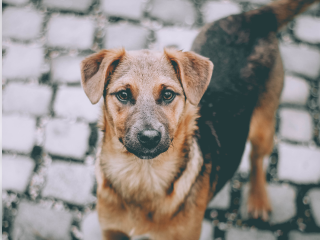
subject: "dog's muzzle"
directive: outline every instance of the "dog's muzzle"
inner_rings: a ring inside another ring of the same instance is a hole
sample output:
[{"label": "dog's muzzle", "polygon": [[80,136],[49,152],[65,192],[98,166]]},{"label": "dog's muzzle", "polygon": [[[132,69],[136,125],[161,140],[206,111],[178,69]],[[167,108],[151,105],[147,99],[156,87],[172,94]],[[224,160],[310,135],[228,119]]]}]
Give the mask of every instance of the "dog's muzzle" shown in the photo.
[{"label": "dog's muzzle", "polygon": [[138,139],[142,146],[148,149],[152,149],[156,147],[160,141],[161,139],[161,134],[159,131],[151,129],[147,129],[149,130],[143,130],[138,133]]}]

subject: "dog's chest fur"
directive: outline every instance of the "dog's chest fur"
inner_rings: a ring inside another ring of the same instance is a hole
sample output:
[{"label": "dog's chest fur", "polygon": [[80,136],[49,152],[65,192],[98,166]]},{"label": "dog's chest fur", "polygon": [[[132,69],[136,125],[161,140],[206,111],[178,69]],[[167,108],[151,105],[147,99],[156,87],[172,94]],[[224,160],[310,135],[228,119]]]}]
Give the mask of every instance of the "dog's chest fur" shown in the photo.
[{"label": "dog's chest fur", "polygon": [[[125,218],[132,219],[132,216],[141,216],[139,218],[135,217],[133,223],[130,219],[128,225],[134,225],[134,221],[140,221],[145,224],[149,224],[163,221],[163,219],[169,219],[180,211],[182,206],[187,208],[189,204],[195,204],[199,195],[202,199],[201,201],[206,206],[208,197],[207,190],[204,197],[198,194],[197,182],[201,182],[204,179],[199,179],[199,174],[203,169],[203,159],[197,143],[193,140],[189,155],[190,157],[181,175],[177,177],[177,173],[181,159],[173,153],[169,151],[165,159],[148,161],[139,159],[128,159],[105,152],[103,148],[97,159],[97,163],[98,197],[101,201],[100,208],[107,206],[103,209],[108,212],[112,209],[122,213],[120,221]],[[142,233],[147,230],[141,230]]]}]

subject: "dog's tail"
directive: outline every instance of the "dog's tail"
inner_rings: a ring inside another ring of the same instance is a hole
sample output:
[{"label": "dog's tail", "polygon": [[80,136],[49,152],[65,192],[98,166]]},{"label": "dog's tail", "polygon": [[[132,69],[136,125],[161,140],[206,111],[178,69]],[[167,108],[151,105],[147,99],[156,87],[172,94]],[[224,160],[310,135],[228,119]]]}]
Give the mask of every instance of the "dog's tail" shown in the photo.
[{"label": "dog's tail", "polygon": [[305,11],[309,6],[315,2],[320,2],[319,0],[281,0],[270,3],[268,6],[271,7],[276,17],[278,24],[278,30],[280,29],[293,19],[295,16]]},{"label": "dog's tail", "polygon": [[303,12],[312,4],[316,2],[320,2],[320,0],[280,0],[272,2],[271,3],[258,9],[247,12],[246,15],[249,17],[258,14],[265,11],[268,12],[272,12],[276,19],[275,19],[277,23],[277,30],[279,30],[283,27],[289,22],[297,15]]}]

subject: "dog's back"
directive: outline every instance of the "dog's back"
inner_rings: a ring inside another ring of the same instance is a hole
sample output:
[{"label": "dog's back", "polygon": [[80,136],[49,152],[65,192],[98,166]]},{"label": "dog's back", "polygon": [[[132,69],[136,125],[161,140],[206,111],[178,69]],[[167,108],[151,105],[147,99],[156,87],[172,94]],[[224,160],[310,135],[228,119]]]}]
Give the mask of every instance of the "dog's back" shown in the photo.
[{"label": "dog's back", "polygon": [[[315,0],[299,0],[295,1],[289,0],[280,0],[258,9],[241,14],[229,16],[213,23],[205,25],[193,43],[192,50],[209,58],[214,64],[214,69],[210,85],[202,99],[199,123],[199,142],[204,156],[209,156],[208,161],[214,159],[219,171],[219,177],[215,193],[217,193],[232,176],[239,165],[250,127],[250,120],[253,112],[256,107],[263,104],[263,98],[270,101],[268,108],[276,109],[281,91],[283,78],[282,65],[275,33],[298,14],[306,9]],[[212,167],[211,182],[216,180],[216,167]],[[269,96],[264,96],[263,92],[269,92]]]}]

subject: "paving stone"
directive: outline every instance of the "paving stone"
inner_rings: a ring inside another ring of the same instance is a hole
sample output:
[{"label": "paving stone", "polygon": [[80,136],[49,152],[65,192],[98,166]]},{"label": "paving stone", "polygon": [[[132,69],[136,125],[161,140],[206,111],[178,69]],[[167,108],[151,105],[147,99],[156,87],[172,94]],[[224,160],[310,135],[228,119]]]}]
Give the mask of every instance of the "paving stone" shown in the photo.
[{"label": "paving stone", "polygon": [[95,26],[94,25],[94,21],[88,18],[82,17],[78,17],[70,15],[59,15],[51,18],[48,24],[47,40],[47,44],[52,47],[71,48],[86,49],[90,49],[93,43]]},{"label": "paving stone", "polygon": [[98,215],[96,211],[94,211],[85,216],[81,224],[81,229],[83,233],[83,239],[85,240],[102,239],[102,235],[100,225],[98,219]]},{"label": "paving stone", "polygon": [[279,113],[281,121],[280,122],[280,134],[281,138],[283,138],[295,141],[309,141],[312,139],[313,135],[313,124],[311,115],[307,112],[308,111],[303,110],[284,108],[285,109],[281,109]]},{"label": "paving stone", "polygon": [[30,203],[23,200],[18,207],[18,213],[13,223],[12,240],[26,240],[39,239],[62,240],[72,240],[70,231],[72,220],[72,215],[69,213],[60,211],[56,211],[49,209],[44,208],[38,204]]},{"label": "paving stone", "polygon": [[204,220],[202,221],[202,225],[201,234],[199,240],[213,240],[213,226],[210,221],[206,220]]},{"label": "paving stone", "polygon": [[150,16],[161,20],[167,23],[184,24],[191,25],[194,23],[196,15],[192,3],[184,0],[154,0],[152,6],[152,8],[150,12]]},{"label": "paving stone", "polygon": [[93,2],[93,0],[43,0],[42,2],[43,6],[45,6],[49,8],[56,9],[66,10],[73,11],[83,12],[87,11]]},{"label": "paving stone", "polygon": [[15,5],[21,5],[25,4],[29,2],[29,0],[4,0],[1,2]]},{"label": "paving stone", "polygon": [[231,197],[230,193],[231,195],[230,183],[228,182],[214,198],[209,202],[208,206],[209,208],[224,209],[228,209],[230,205]]},{"label": "paving stone", "polygon": [[53,81],[63,83],[79,83],[80,85],[81,79],[80,68],[80,64],[83,59],[83,57],[82,57],[63,56],[52,59],[51,64],[51,72]]},{"label": "paving stone", "polygon": [[281,96],[281,103],[295,104],[300,105],[305,105],[307,102],[309,95],[310,88],[308,83],[303,79],[298,77],[292,76],[288,76],[288,74],[285,78],[284,83],[284,87]]},{"label": "paving stone", "polygon": [[292,181],[299,184],[318,183],[320,180],[320,149],[313,149],[303,146],[295,145],[284,143],[279,143],[279,154],[278,171],[278,175],[279,179]]},{"label": "paving stone", "polygon": [[3,78],[13,79],[17,78],[21,79],[32,78],[38,78],[41,74],[41,67],[43,63],[44,59],[44,52],[42,48],[38,48],[32,47],[28,45],[16,44],[12,44],[6,48],[6,53],[3,59]]},{"label": "paving stone", "polygon": [[107,26],[106,31],[105,44],[106,48],[110,49],[111,48],[116,48],[123,47],[127,50],[136,50],[146,48],[147,38],[148,34],[148,30],[140,26],[135,25],[127,23],[123,23],[121,24],[111,24]]},{"label": "paving stone", "polygon": [[320,51],[315,48],[308,47],[304,45],[292,45],[294,44],[288,45],[280,44],[280,50],[284,64],[285,69],[291,72],[301,74],[310,78],[317,78],[320,72]]},{"label": "paving stone", "polygon": [[240,164],[238,168],[238,171],[242,173],[249,173],[250,171],[250,157],[251,147],[251,143],[249,142],[247,142],[245,146],[244,152],[242,156],[242,158]]},{"label": "paving stone", "polygon": [[191,48],[193,41],[199,32],[199,30],[195,29],[186,29],[175,27],[165,27],[156,32],[156,46],[158,50],[163,50],[163,48],[168,47],[174,47],[180,50],[189,51]]},{"label": "paving stone", "polygon": [[309,42],[312,43],[319,43],[320,41],[320,18],[318,18],[310,16],[302,16],[296,19],[295,32],[296,37],[303,41]]},{"label": "paving stone", "polygon": [[34,115],[38,116],[45,115],[49,113],[49,107],[52,96],[52,91],[50,87],[43,85],[35,85],[15,83],[14,82],[8,84],[3,91],[3,112],[14,112],[25,113]]},{"label": "paving stone", "polygon": [[11,190],[19,192],[25,192],[28,185],[35,166],[35,162],[30,158],[23,156],[18,156],[8,155],[4,154],[6,155],[2,155],[2,189],[5,190]]},{"label": "paving stone", "polygon": [[3,37],[7,37],[16,39],[27,40],[33,39],[40,36],[39,35],[42,27],[43,15],[37,11],[33,9],[19,8],[12,7],[8,7],[3,11],[3,15],[2,20],[3,20],[2,27],[3,25],[2,31]]},{"label": "paving stone", "polygon": [[35,140],[36,120],[32,118],[24,116],[12,115],[2,115],[2,146],[3,150],[8,150],[15,151],[23,153],[30,153],[34,145]]},{"label": "paving stone", "polygon": [[56,198],[61,199],[70,203],[77,204],[81,205],[90,203],[95,200],[91,193],[94,183],[94,177],[93,168],[87,166],[82,164],[66,162],[62,161],[54,161],[49,168],[48,171],[46,184],[42,192],[42,196],[47,197],[52,197]]},{"label": "paving stone", "polygon": [[82,118],[89,122],[96,122],[98,118],[101,108],[99,104],[93,105],[91,103],[81,87],[62,87],[58,89],[54,105],[54,110],[57,116],[61,117],[70,118]]},{"label": "paving stone", "polygon": [[258,240],[256,239],[263,240],[276,240],[276,238],[271,231],[265,231],[253,229],[249,230],[245,230],[234,228],[232,228],[228,230],[227,229],[225,239],[228,240]]},{"label": "paving stone", "polygon": [[145,0],[116,0],[118,1],[110,0],[103,0],[102,3],[102,8],[105,13],[110,16],[113,16],[126,18],[139,20],[143,15],[143,5],[145,2]]},{"label": "paving stone", "polygon": [[310,205],[312,212],[312,214],[315,220],[316,224],[320,227],[320,188],[314,188],[309,191],[307,195],[310,197]]},{"label": "paving stone", "polygon": [[50,154],[57,155],[67,157],[71,157],[77,159],[82,159],[84,156],[88,148],[88,139],[90,134],[90,130],[88,125],[84,123],[71,123],[64,120],[58,119],[52,119],[46,126],[45,132],[46,136],[45,141],[45,148]]},{"label": "paving stone", "polygon": [[303,233],[296,231],[292,231],[288,233],[289,240],[319,240],[320,238],[320,233]]},{"label": "paving stone", "polygon": [[241,13],[241,9],[238,4],[231,2],[211,2],[209,1],[204,4],[201,10],[203,13],[205,23],[207,23],[212,22],[230,15]]},{"label": "paving stone", "polygon": [[[296,215],[296,210],[295,201],[296,196],[296,192],[294,188],[289,185],[283,184],[281,185],[271,184],[267,186],[268,195],[272,208],[272,210],[269,222],[272,224],[276,224],[283,223],[289,220]],[[249,189],[249,184],[246,184],[242,190],[242,194],[240,210],[242,218],[245,220],[249,218],[249,215],[247,211],[247,204]]]}]

